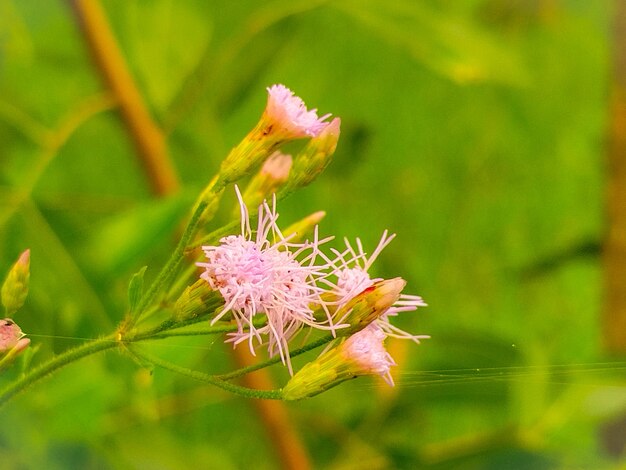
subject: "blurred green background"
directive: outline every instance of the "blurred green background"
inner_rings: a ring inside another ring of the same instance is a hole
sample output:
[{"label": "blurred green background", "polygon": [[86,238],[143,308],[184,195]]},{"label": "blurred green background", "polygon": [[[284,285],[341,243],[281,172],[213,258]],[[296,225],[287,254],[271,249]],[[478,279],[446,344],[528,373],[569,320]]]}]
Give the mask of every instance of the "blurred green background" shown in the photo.
[{"label": "blurred green background", "polygon": [[[0,2],[0,273],[4,273],[24,248],[32,248],[32,283],[27,305],[15,318],[39,348],[33,362],[112,330],[125,312],[127,280],[144,264],[152,277],[173,247],[174,237],[193,200],[230,149],[255,124],[265,105],[265,86],[283,82],[310,106],[342,118],[342,134],[333,164],[313,185],[285,201],[280,209],[283,226],[315,210],[327,210],[321,233],[360,238],[372,250],[385,228],[399,235],[375,264],[375,275],[407,278],[407,292],[421,294],[430,306],[400,319],[402,328],[433,336],[419,345],[389,344],[399,363],[396,390],[364,377],[309,400],[287,406],[314,468],[345,469],[431,468],[615,468],[626,461],[607,449],[607,442],[626,433],[618,424],[626,412],[625,362],[608,362],[601,349],[602,267],[598,250],[604,233],[605,156],[610,60],[611,2],[605,1],[553,0],[316,0],[243,1],[101,0],[107,17],[150,115],[164,133],[182,188],[169,197],[155,197],[115,103],[111,100],[68,1],[6,0]],[[153,377],[119,354],[111,353],[77,362],[0,410],[0,469],[83,469],[277,468],[281,465],[250,402],[158,369]],[[154,347],[154,351],[176,363],[207,371],[233,368],[231,354],[219,341],[178,339]],[[14,369],[0,377],[0,385],[20,372]]]}]

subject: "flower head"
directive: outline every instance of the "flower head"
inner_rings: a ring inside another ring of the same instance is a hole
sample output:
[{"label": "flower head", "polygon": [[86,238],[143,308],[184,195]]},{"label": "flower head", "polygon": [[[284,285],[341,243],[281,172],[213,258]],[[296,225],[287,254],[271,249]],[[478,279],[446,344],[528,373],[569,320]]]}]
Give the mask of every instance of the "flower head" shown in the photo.
[{"label": "flower head", "polygon": [[280,83],[267,88],[268,94],[268,99],[265,113],[268,118],[279,129],[275,129],[280,133],[284,133],[290,138],[316,137],[327,125],[325,121],[330,115],[330,113],[318,118],[316,109],[307,110],[303,100],[297,96],[289,89]]},{"label": "flower head", "polygon": [[390,374],[390,368],[396,364],[384,348],[384,342],[386,335],[377,324],[372,323],[364,329],[354,334],[334,348],[327,350],[296,373],[282,390],[283,398],[287,400],[298,400],[319,394],[347,380],[364,375],[380,375],[390,386],[395,385]]},{"label": "flower head", "polygon": [[391,386],[395,385],[390,373],[390,367],[396,365],[393,359],[386,350],[383,343],[387,335],[378,324],[372,322],[369,326],[349,337],[340,347],[347,360],[354,363],[354,372],[358,375],[380,375]]},{"label": "flower head", "polygon": [[[326,276],[327,265],[316,265],[319,252],[318,245],[327,241],[318,239],[316,231],[312,242],[292,243],[289,237],[284,237],[276,223],[278,216],[274,203],[271,207],[265,201],[259,208],[257,228],[252,232],[247,210],[237,189],[241,211],[241,234],[222,238],[219,245],[203,247],[207,260],[197,264],[205,269],[201,276],[211,288],[220,292],[225,303],[223,308],[211,322],[215,323],[230,313],[237,324],[237,332],[230,334],[229,341],[235,344],[248,340],[250,351],[254,354],[254,343],[267,344],[271,355],[278,353],[291,370],[288,347],[288,342],[304,325],[326,329],[332,328],[314,319],[313,307],[322,303],[320,296],[323,289],[317,286],[317,280]],[[257,327],[254,321],[257,316],[264,314],[268,322],[263,326]]]},{"label": "flower head", "polygon": [[21,329],[15,322],[8,318],[4,318],[6,319],[0,320],[0,353],[7,351],[15,347],[18,343],[20,339],[24,336]]},{"label": "flower head", "polygon": [[30,343],[30,339],[24,337],[25,335],[17,324],[9,318],[6,318],[0,321],[0,370],[4,369],[13,363],[14,359],[27,348]]},{"label": "flower head", "polygon": [[[356,249],[345,239],[346,249],[343,253],[334,250],[336,256],[335,267],[336,283],[330,284],[339,309],[358,294],[381,280],[381,278],[371,278],[368,271],[381,252],[394,238],[395,234],[389,235],[385,230],[378,245],[369,258],[364,250],[360,239],[356,238]],[[412,311],[427,305],[420,296],[400,294],[398,300],[376,320],[377,324],[386,335],[390,336],[412,340],[417,343],[421,340],[429,337],[421,335],[413,335],[398,328],[390,323],[389,317],[397,315],[401,312]]]}]

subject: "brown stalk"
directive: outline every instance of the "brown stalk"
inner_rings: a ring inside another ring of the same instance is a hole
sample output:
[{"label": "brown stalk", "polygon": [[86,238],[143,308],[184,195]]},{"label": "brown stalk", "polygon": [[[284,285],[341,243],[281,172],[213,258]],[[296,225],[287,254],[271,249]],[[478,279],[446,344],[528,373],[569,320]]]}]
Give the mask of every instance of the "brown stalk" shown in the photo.
[{"label": "brown stalk", "polygon": [[129,72],[124,59],[111,30],[104,11],[97,0],[69,0],[99,71],[118,103],[124,122],[137,150],[142,165],[147,175],[153,191],[157,195],[161,196],[173,193],[179,188],[178,178],[168,153],[164,136],[162,132],[153,121]]},{"label": "brown stalk", "polygon": [[[134,142],[153,191],[157,195],[166,195],[176,191],[179,186],[178,178],[168,154],[163,133],[153,122],[129,72],[123,57],[110,28],[104,12],[98,0],[69,0],[72,6],[99,71],[118,102],[123,119]],[[254,400],[253,404],[276,452],[282,468],[289,470],[307,470],[311,467],[308,456],[289,417],[285,406],[282,402],[265,400]],[[276,387],[266,370],[260,370],[246,376],[242,379],[247,387],[261,389],[272,389]],[[234,353],[236,362],[241,366],[252,365],[253,359],[244,348],[237,348]]]},{"label": "brown stalk", "polygon": [[[305,448],[299,438],[283,402],[271,400],[253,400],[252,404],[268,433],[269,440],[276,452],[282,468],[286,470],[309,470],[311,466],[309,458]],[[274,389],[275,385],[267,370],[262,369],[243,376],[241,381],[244,386],[255,389]],[[244,346],[233,349],[233,354],[238,367],[245,367],[255,364],[255,359],[246,347]]]},{"label": "brown stalk", "polygon": [[605,346],[610,354],[626,354],[626,46],[626,2],[618,1],[615,5],[613,40],[613,73],[611,87],[607,165],[608,169],[606,202],[607,206],[608,228],[605,239],[603,256],[605,288],[605,299],[603,321]]}]

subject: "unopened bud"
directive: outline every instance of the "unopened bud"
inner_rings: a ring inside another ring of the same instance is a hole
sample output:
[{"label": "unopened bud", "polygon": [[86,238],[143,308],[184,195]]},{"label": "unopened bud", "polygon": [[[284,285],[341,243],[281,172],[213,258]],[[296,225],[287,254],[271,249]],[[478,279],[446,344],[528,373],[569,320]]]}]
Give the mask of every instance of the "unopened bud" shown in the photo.
[{"label": "unopened bud", "polygon": [[198,317],[205,314],[213,312],[223,301],[219,293],[211,289],[209,285],[206,281],[199,279],[192,285],[187,287],[177,300],[174,306],[174,316],[177,321],[182,321]]},{"label": "unopened bud", "polygon": [[14,358],[27,348],[30,343],[30,339],[24,337],[24,334],[18,325],[9,318],[6,318],[0,321],[0,370],[2,370],[13,362]]},{"label": "unopened bud", "polygon": [[377,325],[373,324],[354,334],[334,348],[327,351],[311,362],[307,364],[291,378],[282,391],[284,400],[298,400],[319,394],[347,380],[366,375],[378,375],[384,378],[389,385],[394,386],[389,370],[395,363],[384,347],[385,334]]},{"label": "unopened bud", "polygon": [[[266,160],[261,169],[252,179],[246,188],[242,196],[245,203],[248,207],[257,207],[262,204],[265,199],[277,192],[278,188],[288,179],[289,174],[292,164],[292,157],[277,150]],[[239,207],[236,207],[236,213],[239,214]]]},{"label": "unopened bud", "polygon": [[340,134],[341,119],[335,118],[322,130],[318,136],[310,140],[300,153],[295,158],[289,180],[281,190],[281,194],[286,195],[301,187],[307,186],[321,174],[330,162],[335,151]]},{"label": "unopened bud", "polygon": [[334,324],[348,324],[348,328],[338,328],[336,331],[338,335],[345,336],[358,332],[368,326],[382,315],[399,299],[401,292],[407,283],[400,277],[391,279],[378,281],[358,294],[335,312]]},{"label": "unopened bud", "polygon": [[327,212],[320,211],[313,213],[289,226],[282,232],[286,238],[291,236],[290,241],[298,243],[304,241],[309,234],[313,232],[315,228],[325,216]]},{"label": "unopened bud", "polygon": [[0,354],[5,352],[15,347],[20,339],[24,336],[20,328],[15,322],[8,318],[4,318],[6,319],[0,320]]},{"label": "unopened bud", "polygon": [[26,250],[21,255],[9,272],[5,280],[1,290],[2,304],[4,305],[7,316],[11,316],[22,307],[28,294],[30,275],[30,250]]}]

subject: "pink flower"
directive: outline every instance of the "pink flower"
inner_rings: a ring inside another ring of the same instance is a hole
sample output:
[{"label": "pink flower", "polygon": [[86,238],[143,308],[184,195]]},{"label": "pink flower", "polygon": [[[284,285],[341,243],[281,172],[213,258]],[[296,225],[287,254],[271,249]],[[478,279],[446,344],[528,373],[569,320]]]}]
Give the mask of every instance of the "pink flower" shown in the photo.
[{"label": "pink flower", "polygon": [[14,348],[24,336],[19,326],[9,318],[4,318],[6,319],[0,320],[0,353],[8,351]]},{"label": "pink flower", "polygon": [[0,320],[0,355],[10,352],[15,356],[24,350],[30,343],[30,339],[24,338],[24,334],[19,326],[14,321],[9,318],[5,318],[4,320]]},{"label": "pink flower", "polygon": [[260,173],[264,175],[270,179],[281,183],[287,180],[292,164],[292,159],[291,155],[276,151],[265,161],[260,171]]},{"label": "pink flower", "polygon": [[[317,286],[317,281],[327,275],[328,268],[326,264],[319,265],[315,264],[320,252],[318,246],[328,240],[319,240],[316,231],[313,242],[293,243],[283,236],[276,223],[278,216],[274,202],[271,208],[265,201],[259,208],[257,229],[251,230],[248,213],[237,188],[241,211],[241,235],[233,235],[222,238],[218,246],[203,246],[207,260],[197,264],[205,269],[201,277],[207,281],[212,289],[219,290],[226,304],[213,320],[212,324],[231,313],[237,324],[238,331],[230,334],[229,342],[237,344],[247,340],[253,355],[255,344],[267,343],[270,355],[280,354],[282,361],[291,369],[287,342],[305,325],[316,328],[331,329],[328,325],[321,324],[314,318],[313,307],[323,304],[320,295],[324,290]],[[267,315],[267,325],[256,327],[253,321],[261,314]]]},{"label": "pink flower", "polygon": [[265,113],[268,118],[277,128],[278,132],[285,134],[287,138],[293,139],[307,137],[316,137],[328,124],[323,121],[330,116],[330,113],[318,118],[316,109],[307,110],[304,102],[289,89],[279,83],[267,88],[268,94],[268,100]]},{"label": "pink flower", "polygon": [[351,336],[343,343],[339,346],[346,360],[357,365],[354,369],[354,373],[358,375],[380,375],[390,386],[394,386],[394,382],[390,372],[390,367],[396,365],[393,359],[386,350],[383,343],[387,335],[377,323],[372,323],[367,327]]},{"label": "pink flower", "polygon": [[[381,252],[394,238],[395,234],[389,235],[385,230],[378,245],[372,254],[368,257],[364,250],[360,239],[356,238],[356,251],[347,239],[345,241],[346,249],[343,253],[333,250],[336,256],[335,265],[335,273],[337,280],[334,285],[326,280],[323,281],[331,286],[333,292],[337,298],[339,308],[359,293],[371,286],[382,278],[371,278],[368,271]],[[389,316],[396,316],[401,312],[413,311],[420,307],[428,306],[420,296],[401,294],[398,301],[375,321],[386,335],[404,339],[409,339],[419,344],[419,340],[430,337],[423,335],[414,335],[404,331],[390,323]],[[337,319],[340,323],[343,319]]]}]

